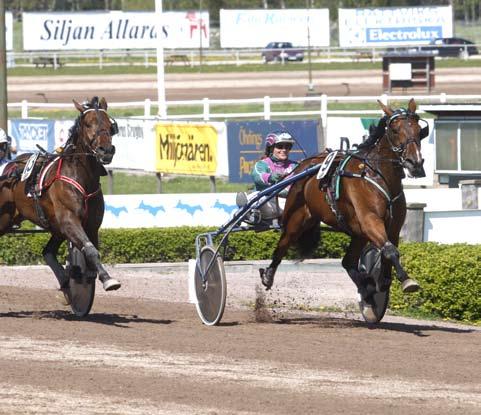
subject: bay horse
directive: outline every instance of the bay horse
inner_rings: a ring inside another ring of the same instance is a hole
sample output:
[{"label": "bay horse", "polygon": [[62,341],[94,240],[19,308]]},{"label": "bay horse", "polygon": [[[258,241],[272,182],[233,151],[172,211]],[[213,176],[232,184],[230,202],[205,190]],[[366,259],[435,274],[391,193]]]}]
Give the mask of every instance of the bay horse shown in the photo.
[{"label": "bay horse", "polygon": [[121,287],[120,282],[110,276],[100,261],[98,231],[102,223],[104,212],[104,200],[99,178],[107,174],[104,165],[110,163],[115,153],[115,148],[112,144],[112,136],[118,132],[117,123],[107,114],[107,101],[103,98],[94,97],[81,105],[73,99],[74,106],[80,113],[69,132],[69,136],[63,149],[57,153],[48,153],[44,150],[38,153],[20,155],[5,167],[4,174],[0,179],[0,235],[7,233],[26,219],[50,232],[51,236],[42,253],[47,265],[52,269],[64,294],[68,288],[69,278],[64,267],[58,262],[57,255],[60,246],[66,239],[84,254],[88,269],[97,274],[106,291],[115,290]]},{"label": "bay horse", "polygon": [[[328,186],[321,186],[316,176],[309,176],[294,183],[289,191],[281,220],[282,232],[269,266],[260,270],[262,284],[269,290],[272,286],[276,270],[290,246],[296,244],[302,254],[306,254],[318,245],[321,221],[335,230],[341,231],[351,236],[351,241],[341,263],[356,286],[365,306],[369,309],[374,289],[368,286],[366,276],[359,270],[359,262],[365,249],[368,245],[374,248],[379,260],[388,266],[377,288],[388,292],[391,281],[391,270],[393,265],[404,292],[414,292],[420,288],[418,283],[407,274],[400,262],[400,255],[398,250],[399,234],[406,215],[406,203],[402,183],[405,169],[411,177],[424,177],[424,171],[421,150],[421,139],[428,134],[428,129],[419,125],[420,118],[416,113],[416,102],[411,98],[407,108],[395,110],[378,101],[385,115],[380,121],[373,135],[355,151],[346,152],[333,164],[333,171]],[[295,174],[322,161],[327,157],[328,151],[317,156],[303,160],[293,173]],[[380,320],[379,316],[370,316],[372,320]]]}]

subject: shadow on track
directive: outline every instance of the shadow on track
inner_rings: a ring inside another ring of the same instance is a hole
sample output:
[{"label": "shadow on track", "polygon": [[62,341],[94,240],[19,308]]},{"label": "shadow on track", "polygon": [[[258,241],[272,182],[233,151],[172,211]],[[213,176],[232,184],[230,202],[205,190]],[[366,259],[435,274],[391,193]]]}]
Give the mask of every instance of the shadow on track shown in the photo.
[{"label": "shadow on track", "polygon": [[126,315],[97,313],[93,313],[86,317],[82,318],[78,318],[69,311],[59,310],[51,310],[47,311],[21,311],[0,313],[0,318],[19,318],[42,319],[73,321],[93,323],[108,325],[124,328],[129,328],[128,325],[132,323],[138,323],[161,324],[165,325],[173,323],[175,321],[168,319],[151,319],[141,318],[136,315]]},{"label": "shadow on track", "polygon": [[358,327],[362,328],[366,328],[370,330],[385,330],[406,333],[421,337],[428,337],[430,332],[434,331],[439,332],[466,334],[477,330],[467,327],[449,327],[437,325],[434,321],[432,325],[416,323],[381,322],[377,324],[369,324],[363,321],[344,318],[309,316],[299,317],[288,318],[284,317],[273,320],[273,324],[308,325],[318,326],[320,328],[354,328]]}]

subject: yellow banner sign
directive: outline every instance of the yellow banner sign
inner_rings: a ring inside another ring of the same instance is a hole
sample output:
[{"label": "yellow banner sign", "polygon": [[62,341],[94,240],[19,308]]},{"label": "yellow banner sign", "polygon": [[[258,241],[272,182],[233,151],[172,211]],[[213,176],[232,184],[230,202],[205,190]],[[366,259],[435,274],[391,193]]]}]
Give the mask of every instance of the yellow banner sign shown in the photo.
[{"label": "yellow banner sign", "polygon": [[218,137],[217,130],[213,127],[209,125],[173,124],[156,124],[155,129],[155,149],[156,153],[155,162],[157,172],[182,174],[203,175],[214,175],[217,169],[217,147]]}]

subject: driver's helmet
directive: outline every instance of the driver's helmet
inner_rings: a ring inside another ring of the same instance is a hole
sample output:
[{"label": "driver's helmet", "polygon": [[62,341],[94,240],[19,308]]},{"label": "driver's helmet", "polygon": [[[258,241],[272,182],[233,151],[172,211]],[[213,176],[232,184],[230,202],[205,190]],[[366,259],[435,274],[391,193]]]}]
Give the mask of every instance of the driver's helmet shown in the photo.
[{"label": "driver's helmet", "polygon": [[9,144],[8,137],[5,131],[1,128],[0,129],[0,151],[6,153]]},{"label": "driver's helmet", "polygon": [[271,154],[273,149],[274,145],[282,143],[288,144],[292,147],[294,145],[295,141],[291,134],[287,132],[283,131],[279,131],[275,132],[272,132],[266,135],[265,144],[266,145],[265,149],[267,155]]}]

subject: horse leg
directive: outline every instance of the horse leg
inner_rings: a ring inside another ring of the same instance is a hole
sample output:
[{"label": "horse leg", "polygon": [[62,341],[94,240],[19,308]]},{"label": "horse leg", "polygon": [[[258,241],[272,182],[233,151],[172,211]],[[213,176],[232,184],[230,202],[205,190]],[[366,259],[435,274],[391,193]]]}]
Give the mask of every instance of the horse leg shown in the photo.
[{"label": "horse leg", "polygon": [[394,244],[387,240],[381,249],[382,256],[387,259],[394,267],[396,271],[397,277],[401,283],[401,285],[403,292],[414,292],[419,290],[420,286],[417,281],[409,277],[407,273],[402,266],[400,262],[400,256],[399,252],[397,248]]},{"label": "horse leg", "polygon": [[100,261],[100,255],[97,248],[98,244],[98,232],[89,232],[90,236],[88,236],[76,217],[74,222],[70,216],[70,222],[64,222],[64,226],[61,227],[64,231],[65,236],[72,242],[74,246],[84,254],[86,260],[87,266],[91,269],[96,271],[105,291],[117,290],[122,285],[119,281],[110,277],[110,276]]},{"label": "horse leg", "polygon": [[366,239],[360,237],[352,236],[350,243],[342,260],[342,265],[357,288],[359,293],[363,289],[364,285],[362,284],[363,278],[362,272],[359,272],[358,267],[360,256],[361,250],[366,244]]},{"label": "horse leg", "polygon": [[[371,240],[378,249],[380,249],[382,256],[391,264],[395,267],[398,279],[400,281],[403,292],[416,292],[421,287],[414,279],[410,278],[400,263],[400,255],[397,248],[388,238],[383,220],[377,216],[373,215],[367,215],[366,219],[360,224],[363,232],[369,240]],[[396,237],[391,233],[391,238],[393,238],[395,243],[397,243]]]},{"label": "horse leg", "polygon": [[117,280],[111,277],[110,276],[100,261],[100,255],[98,249],[99,244],[98,237],[98,228],[94,231],[87,231],[89,239],[89,242],[82,248],[82,252],[83,252],[87,260],[87,264],[89,268],[93,268],[97,270],[99,276],[99,280],[102,282],[104,290],[109,291],[117,290],[121,287],[121,283]]},{"label": "horse leg", "polygon": [[65,269],[58,261],[57,256],[58,251],[61,244],[65,239],[57,237],[52,235],[47,244],[44,248],[42,252],[44,259],[47,264],[53,271],[59,283],[61,291],[67,288],[69,280],[66,274]]},{"label": "horse leg", "polygon": [[290,220],[286,219],[284,221],[285,225],[278,243],[274,251],[270,265],[266,268],[261,268],[259,269],[261,281],[268,291],[272,287],[276,271],[291,244],[296,242],[300,235],[301,235],[307,230],[316,224],[305,220],[305,209],[298,209],[291,216]]}]

